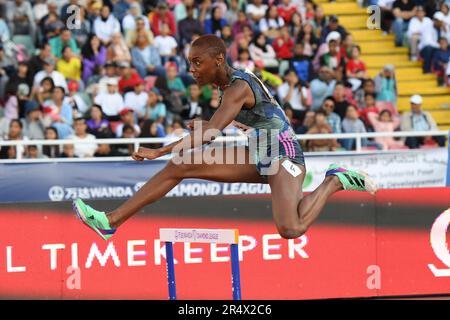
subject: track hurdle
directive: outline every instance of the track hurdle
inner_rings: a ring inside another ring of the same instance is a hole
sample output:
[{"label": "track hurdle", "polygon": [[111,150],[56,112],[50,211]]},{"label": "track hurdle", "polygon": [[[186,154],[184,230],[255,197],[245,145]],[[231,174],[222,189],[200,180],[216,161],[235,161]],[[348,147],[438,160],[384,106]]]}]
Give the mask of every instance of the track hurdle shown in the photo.
[{"label": "track hurdle", "polygon": [[190,229],[168,228],[161,228],[159,231],[159,240],[165,242],[167,273],[169,297],[170,300],[176,300],[176,287],[174,261],[173,248],[173,242],[205,243],[230,244],[230,254],[232,279],[232,286],[233,300],[241,300],[240,272],[239,268],[238,239],[239,233],[237,229]]}]

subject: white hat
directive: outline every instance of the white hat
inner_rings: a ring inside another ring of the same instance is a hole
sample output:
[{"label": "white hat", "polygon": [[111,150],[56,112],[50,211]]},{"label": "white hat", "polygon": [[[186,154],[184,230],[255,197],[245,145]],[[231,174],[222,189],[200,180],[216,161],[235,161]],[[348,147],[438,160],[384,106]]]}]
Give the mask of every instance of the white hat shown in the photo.
[{"label": "white hat", "polygon": [[412,97],[411,95],[410,101],[411,103],[419,105],[422,104],[423,100],[421,96],[419,95],[413,95]]},{"label": "white hat", "polygon": [[336,31],[333,31],[329,33],[326,38],[326,43],[327,43],[331,40],[337,40],[341,39],[341,37],[340,33]]},{"label": "white hat", "polygon": [[110,77],[110,78],[107,79],[106,84],[108,85],[112,85],[117,86],[118,84],[118,80],[115,78]]},{"label": "white hat", "polygon": [[434,19],[438,20],[439,21],[444,21],[445,17],[443,13],[439,11],[438,11],[434,13],[433,18]]}]

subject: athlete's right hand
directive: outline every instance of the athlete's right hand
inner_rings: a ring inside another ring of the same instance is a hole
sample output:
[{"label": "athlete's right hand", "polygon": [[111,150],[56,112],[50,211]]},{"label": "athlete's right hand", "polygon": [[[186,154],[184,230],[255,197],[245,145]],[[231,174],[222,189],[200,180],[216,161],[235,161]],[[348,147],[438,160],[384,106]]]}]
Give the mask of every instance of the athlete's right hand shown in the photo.
[{"label": "athlete's right hand", "polygon": [[145,159],[152,160],[162,156],[160,149],[152,149],[143,147],[139,147],[138,151],[133,152],[132,157],[134,160],[138,161],[142,161]]}]

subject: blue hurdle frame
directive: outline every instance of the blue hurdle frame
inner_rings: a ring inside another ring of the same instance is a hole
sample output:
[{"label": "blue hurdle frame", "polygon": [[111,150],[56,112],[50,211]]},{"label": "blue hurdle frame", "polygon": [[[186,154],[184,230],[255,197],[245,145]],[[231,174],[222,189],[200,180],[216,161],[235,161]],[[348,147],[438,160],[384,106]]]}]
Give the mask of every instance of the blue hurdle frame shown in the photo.
[{"label": "blue hurdle frame", "polygon": [[[242,300],[241,293],[240,273],[238,244],[230,244],[230,256],[231,264],[232,282],[232,286],[233,300]],[[167,275],[169,296],[169,300],[176,300],[176,291],[175,270],[174,266],[173,243],[171,242],[165,242],[166,257]]]}]

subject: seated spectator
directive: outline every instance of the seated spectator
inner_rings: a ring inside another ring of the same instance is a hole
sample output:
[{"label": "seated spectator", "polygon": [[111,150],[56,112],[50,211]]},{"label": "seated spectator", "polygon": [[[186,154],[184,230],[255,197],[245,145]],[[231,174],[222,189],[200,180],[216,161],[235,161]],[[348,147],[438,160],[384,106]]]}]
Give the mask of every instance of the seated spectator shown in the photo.
[{"label": "seated spectator", "polygon": [[155,37],[155,47],[158,49],[163,65],[170,60],[174,59],[177,53],[177,49],[178,45],[175,38],[170,35],[170,30],[168,24],[163,24],[160,28],[160,34]]},{"label": "seated spectator", "polygon": [[75,146],[72,144],[64,144],[62,153],[57,157],[62,158],[78,158],[78,157],[75,153]]},{"label": "seated spectator", "polygon": [[221,30],[221,39],[224,41],[226,48],[229,48],[232,44],[234,40],[234,39],[231,32],[231,27],[228,25],[224,25]]},{"label": "seated spectator", "polygon": [[52,78],[48,77],[45,77],[45,78],[41,80],[39,87],[34,88],[33,91],[32,97],[37,100],[40,105],[43,106],[48,105],[52,98],[53,91],[55,87],[54,83]]},{"label": "seated spectator", "polygon": [[449,4],[445,3],[444,3],[442,4],[441,5],[441,11],[438,11],[433,14],[433,19],[434,25],[438,33],[439,37],[441,37],[446,38],[449,42],[450,40],[450,31],[449,27],[450,23],[450,17]]},{"label": "seated spectator", "polygon": [[[314,119],[314,123],[312,127],[308,130],[306,134],[328,134],[332,133],[331,127],[327,124],[326,119],[326,115],[324,111],[318,110],[315,114]],[[314,140],[308,140],[306,144],[307,144],[307,151],[334,151],[340,146],[336,140],[337,139],[318,139]]]},{"label": "seated spectator", "polygon": [[88,103],[86,101],[84,96],[79,91],[79,83],[75,81],[71,80],[68,84],[68,94],[65,98],[64,102],[69,104],[73,107],[71,108],[78,114],[77,118],[82,116],[87,112],[89,111]]},{"label": "seated spectator", "polygon": [[310,21],[306,21],[302,28],[297,37],[297,43],[301,43],[303,46],[303,54],[309,58],[313,58],[317,51],[319,46],[319,41],[314,33],[314,30],[311,22]]},{"label": "seated spectator", "polygon": [[[355,45],[356,45],[353,40],[353,36],[352,35],[348,33],[345,37],[341,42],[340,49],[339,48],[342,57],[343,57],[348,61],[352,58],[353,50]],[[361,50],[359,50],[359,53],[358,58],[361,53]]]},{"label": "seated spectator", "polygon": [[166,106],[162,101],[162,97],[159,90],[155,87],[149,92],[149,96],[147,104],[146,111],[144,118],[145,120],[149,119],[163,125],[165,123],[167,114]]},{"label": "seated spectator", "polygon": [[116,137],[119,138],[123,136],[123,130],[125,125],[131,126],[134,130],[135,135],[138,136],[140,133],[140,129],[139,125],[135,123],[135,120],[134,111],[130,108],[125,107],[119,114],[120,114],[121,122],[116,128]]},{"label": "seated spectator", "polygon": [[325,99],[321,108],[325,113],[327,122],[330,126],[332,130],[332,133],[334,133],[338,134],[342,132],[341,127],[341,119],[338,114],[337,115],[334,111],[335,107],[335,99],[331,96],[330,96]]},{"label": "seated spectator", "polygon": [[34,145],[29,145],[26,147],[25,158],[28,159],[43,159],[48,158],[39,150],[38,146]]},{"label": "seated spectator", "polygon": [[326,42],[327,37],[330,33],[334,31],[339,33],[340,35],[340,39],[345,39],[347,32],[343,26],[339,24],[339,20],[337,16],[335,15],[331,15],[328,20],[328,25],[326,25],[324,29],[321,32],[320,44]]},{"label": "seated spectator", "polygon": [[360,58],[361,50],[359,46],[355,45],[352,50],[351,59],[347,61],[346,68],[346,76],[348,80],[352,85],[352,90],[355,91],[361,86],[363,80],[368,78],[367,68],[364,62]]},{"label": "seated spectator", "polygon": [[154,33],[155,37],[161,34],[161,30],[160,29],[163,24],[167,24],[169,27],[169,33],[172,37],[176,35],[176,25],[174,17],[172,13],[169,9],[167,3],[164,1],[159,1],[155,10],[149,13],[149,18],[151,29]]},{"label": "seated spectator", "polygon": [[115,79],[118,83],[120,77],[119,74],[120,70],[121,69],[117,67],[117,64],[111,61],[107,61],[105,64],[104,69],[104,73],[99,79],[96,83],[91,83],[88,88],[87,90],[92,96],[96,96],[97,94],[106,93],[108,92],[107,86],[107,82],[111,79]]},{"label": "seated spectator", "polygon": [[87,132],[93,135],[97,138],[110,138],[115,137],[110,126],[110,122],[106,119],[104,114],[103,114],[101,106],[94,104],[90,110],[90,118],[86,122],[87,128]]},{"label": "seated spectator", "polygon": [[196,83],[194,83],[189,86],[189,93],[187,98],[187,102],[185,103],[184,108],[180,114],[183,120],[190,120],[198,117],[202,117],[205,107],[204,103],[200,101],[201,93],[200,86]]},{"label": "seated spectator", "polygon": [[[164,126],[160,123],[151,119],[147,119],[142,123],[141,128],[141,134],[138,136],[141,138],[158,138],[165,137],[165,133]],[[152,143],[150,144],[142,144],[143,147],[152,148],[158,148],[162,147],[162,143]]]},{"label": "seated spectator", "polygon": [[8,1],[6,4],[6,19],[8,23],[10,32],[12,36],[17,35],[31,35],[34,42],[36,38],[36,26],[33,14],[32,6],[30,2],[22,0],[16,0],[14,1]]},{"label": "seated spectator", "polygon": [[112,36],[115,33],[120,33],[120,24],[118,20],[114,16],[111,12],[110,7],[106,5],[103,5],[100,15],[96,18],[93,24],[93,30],[100,40],[105,47],[111,42]]},{"label": "seated spectator", "polygon": [[132,59],[129,48],[128,48],[122,35],[120,32],[114,32],[111,36],[111,41],[107,49],[107,60],[115,62],[118,64],[124,62],[130,63]]},{"label": "seated spectator", "polygon": [[82,79],[85,85],[87,85],[89,79],[94,73],[95,68],[98,66],[104,66],[106,62],[106,54],[107,50],[101,43],[99,38],[94,34],[90,34],[88,39],[84,45],[82,49],[82,60],[83,64]]},{"label": "seated spectator", "polygon": [[181,139],[186,136],[189,135],[189,130],[186,129],[186,127],[181,119],[175,119],[172,124],[172,125],[167,126],[166,130],[166,134],[165,138],[171,139],[163,144],[165,146],[170,144]]},{"label": "seated spectator", "polygon": [[58,14],[54,12],[49,12],[46,19],[43,22],[41,27],[42,31],[42,37],[44,38],[43,41],[47,41],[58,36],[65,27],[64,23],[60,20]]},{"label": "seated spectator", "polygon": [[39,71],[43,70],[45,62],[47,59],[52,57],[51,48],[51,47],[48,43],[44,43],[38,48],[40,52],[36,55],[32,56],[28,62],[28,71],[31,77],[34,78],[34,77]]},{"label": "seated spectator", "polygon": [[154,75],[161,76],[165,74],[164,66],[163,68],[162,64],[161,57],[158,50],[155,46],[149,44],[148,39],[144,34],[138,34],[135,45],[131,50],[132,60],[133,65],[136,69],[141,77],[144,78],[149,75]]},{"label": "seated spectator", "polygon": [[316,111],[320,108],[325,98],[332,95],[334,91],[337,82],[334,78],[334,74],[330,68],[326,67],[321,67],[318,73],[318,77],[312,80],[310,86],[312,98],[312,110]]},{"label": "seated spectator", "polygon": [[211,18],[205,20],[204,23],[204,30],[205,34],[213,34],[219,37],[221,37],[221,30],[224,25],[228,24],[227,20],[223,18],[223,12],[221,7],[220,6],[216,6],[212,8],[211,13]]},{"label": "seated spectator", "polygon": [[[23,134],[23,127],[22,122],[18,119],[12,119],[9,123],[9,128],[7,136],[3,137],[3,140],[11,141],[18,140],[28,140],[30,139]],[[6,146],[0,147],[0,159],[22,159],[25,153],[25,149],[23,145],[16,146]]]},{"label": "seated spectator", "polygon": [[340,48],[342,41],[340,33],[336,31],[332,31],[334,32],[330,32],[326,38],[324,43],[321,43],[317,50],[313,59],[312,62],[315,70],[317,70],[320,68],[321,58],[323,55],[329,52],[329,42],[333,40],[337,42],[337,47]]},{"label": "seated spectator", "polygon": [[97,145],[95,142],[96,139],[94,135],[87,133],[87,126],[85,118],[78,118],[74,120],[74,134],[68,136],[68,139],[83,141],[92,141],[92,143],[76,143],[74,151],[75,156],[82,158],[92,157],[97,149]]},{"label": "seated spectator", "polygon": [[294,55],[291,59],[289,65],[290,63],[290,68],[295,70],[300,80],[305,82],[309,82],[313,77],[314,70],[311,62],[309,57],[305,56],[303,53],[303,46],[300,42],[294,45]]},{"label": "seated spectator", "polygon": [[44,119],[57,129],[58,135],[61,139],[64,139],[72,133],[73,116],[71,104],[64,103],[65,91],[64,87],[56,86],[53,91],[52,98],[49,105],[44,107]]},{"label": "seated spectator", "polygon": [[334,77],[338,81],[345,81],[346,77],[345,71],[346,69],[346,63],[344,58],[343,58],[338,50],[338,44],[336,40],[331,40],[328,42],[329,52],[324,54],[320,58],[320,66],[322,67],[324,66],[330,69],[334,73]]},{"label": "seated spectator", "polygon": [[81,6],[79,6],[79,11],[78,20],[75,24],[76,28],[72,30],[73,37],[75,38],[78,47],[81,48],[86,43],[88,38],[91,33],[92,29],[91,22],[86,15],[87,14],[86,9],[85,7]]},{"label": "seated spectator", "polygon": [[444,76],[448,66],[448,64],[450,57],[450,50],[447,38],[443,37],[442,36],[439,40],[440,49],[436,50],[433,56],[433,60],[432,63],[433,67],[433,71],[437,74],[441,84],[445,83],[444,82]]},{"label": "seated spectator", "polygon": [[142,34],[146,37],[149,44],[153,44],[154,42],[154,37],[153,33],[150,29],[146,27],[146,22],[145,24],[146,19],[142,18],[138,18],[136,21],[136,27],[134,30],[130,30],[126,35],[125,38],[127,46],[131,49],[135,45],[138,35]]},{"label": "seated spectator", "polygon": [[71,80],[78,82],[81,80],[81,62],[80,58],[75,55],[70,47],[67,46],[63,48],[63,54],[62,58],[58,60],[57,65],[57,71],[61,73],[65,77],[66,81]]},{"label": "seated spectator", "polygon": [[394,70],[394,66],[389,64],[384,67],[383,71],[378,74],[374,79],[376,97],[377,101],[386,101],[390,102],[395,105],[396,104],[398,92],[397,87],[397,83]]},{"label": "seated spectator", "polygon": [[7,56],[5,53],[3,45],[0,42],[0,97],[3,97],[5,93],[6,85],[16,72],[17,60],[12,57]]},{"label": "seated spectator", "polygon": [[362,85],[354,94],[354,99],[356,102],[359,110],[363,110],[366,106],[365,105],[365,98],[366,94],[371,94],[374,96],[376,95],[375,90],[375,83],[373,79],[369,78],[363,81]]},{"label": "seated spectator", "polygon": [[294,118],[301,122],[303,121],[304,115],[306,111],[310,105],[310,92],[305,83],[298,78],[295,70],[289,69],[286,73],[284,77],[284,83],[278,87],[277,94],[279,98],[283,105],[287,103],[293,108]]},{"label": "seated spectator", "polygon": [[128,39],[130,32],[134,32],[137,28],[137,23],[138,25],[141,21],[143,24],[143,26],[145,30],[150,30],[150,25],[147,17],[143,15],[142,14],[140,4],[136,2],[130,4],[130,8],[125,16],[122,21],[122,29],[124,33],[125,38]]},{"label": "seated spectator", "polygon": [[227,10],[223,11],[225,12],[224,17],[227,21],[230,27],[238,20],[238,16],[240,12],[243,12],[243,9],[244,1],[240,0],[231,0],[229,1],[228,2],[229,6],[228,6]]},{"label": "seated spectator", "polygon": [[[296,134],[306,134],[309,130],[314,124],[315,111],[309,110],[306,113],[302,124],[297,126],[294,129]],[[303,147],[307,146],[306,145],[306,144],[303,139],[303,141],[301,141]]]},{"label": "seated spectator", "polygon": [[148,100],[148,93],[144,89],[145,80],[142,80],[134,86],[134,90],[127,92],[124,96],[124,105],[132,109],[139,120],[144,117],[146,111],[146,107]]},{"label": "seated spectator", "polygon": [[280,36],[280,28],[284,26],[285,22],[282,17],[278,16],[278,10],[276,5],[271,5],[267,10],[264,18],[259,21],[259,31],[263,34],[270,39],[274,39]]},{"label": "seated spectator", "polygon": [[283,73],[285,69],[287,69],[289,64],[289,60],[293,57],[293,52],[294,42],[290,36],[288,27],[286,25],[280,28],[280,36],[274,39],[272,44],[273,48],[276,53],[278,59],[283,60],[280,63],[280,73]]},{"label": "seated spectator", "polygon": [[248,49],[239,49],[238,54],[238,60],[237,60],[233,63],[233,67],[237,69],[247,69],[251,71],[252,73],[254,70],[255,66],[254,62],[250,59],[250,54]]},{"label": "seated spectator", "polygon": [[188,12],[187,11],[191,8],[193,8],[193,17],[194,19],[198,19],[199,13],[197,9],[195,7],[195,2],[192,0],[184,0],[182,1],[178,1],[178,3],[174,6],[173,10],[174,16],[176,23],[178,23],[182,20],[186,18],[188,16]]},{"label": "seated spectator", "polygon": [[272,72],[277,73],[279,64],[276,58],[276,54],[273,48],[267,41],[266,36],[262,33],[255,36],[248,48],[251,59],[255,62],[260,61],[262,62],[265,68]]},{"label": "seated spectator", "polygon": [[189,5],[191,6],[186,6],[186,17],[178,22],[179,41],[181,45],[189,44],[193,40],[192,37],[195,34],[203,34],[203,29],[202,25],[199,20],[195,18],[194,14],[196,9],[193,5]]},{"label": "seated spectator", "polygon": [[[33,85],[33,79],[29,73],[29,70],[27,62],[23,61],[18,63],[18,68],[17,73],[15,73],[10,76],[5,88],[6,91],[10,90],[17,93],[19,86],[22,88],[27,87],[21,90],[27,90],[28,94],[26,96],[28,99],[31,92],[31,89]],[[22,113],[19,117],[23,117]]]},{"label": "seated spectator", "polygon": [[[61,146],[59,145],[44,145],[42,150],[43,154],[49,158],[56,158],[61,154],[60,150]],[[46,128],[45,129],[45,140],[57,140],[59,139],[57,130],[53,127],[48,127]]]},{"label": "seated spectator", "polygon": [[244,29],[244,27],[251,28],[251,25],[249,21],[247,16],[244,11],[239,11],[237,20],[232,26],[232,34],[234,38],[239,34],[243,33]]},{"label": "seated spectator", "polygon": [[[365,133],[366,129],[363,122],[359,119],[358,115],[358,111],[356,107],[351,105],[346,109],[346,114],[342,122],[342,133]],[[352,138],[346,138],[344,139],[339,139],[340,144],[347,150],[352,151],[355,147],[355,143],[356,139]]]},{"label": "seated spectator", "polygon": [[167,85],[171,92],[180,97],[184,97],[186,94],[186,88],[183,82],[179,76],[178,75],[177,65],[173,62],[168,64],[166,68],[167,80]]},{"label": "seated spectator", "polygon": [[70,47],[75,55],[79,55],[80,54],[78,46],[75,40],[72,36],[72,33],[70,29],[66,28],[62,30],[60,35],[52,38],[48,41],[51,47],[51,51],[53,56],[59,59],[63,57],[63,51],[66,47]]},{"label": "seated spectator", "polygon": [[[268,10],[268,6],[265,4],[263,4],[263,0],[253,0],[251,4],[250,2],[246,7],[246,12],[245,10],[246,15],[250,18],[252,22],[255,26],[259,24],[260,20],[264,18],[267,10]],[[260,30],[255,30],[258,31]]]},{"label": "seated spectator", "polygon": [[[393,117],[389,110],[383,110],[378,114],[374,112],[369,112],[367,115],[370,122],[372,126],[375,130],[375,132],[394,132],[400,126],[400,121],[397,117]],[[396,140],[392,137],[376,137],[375,142],[381,145],[383,150],[404,148],[404,142],[402,141]]]},{"label": "seated spectator", "polygon": [[408,27],[406,34],[409,43],[411,59],[413,61],[417,61],[419,57],[419,52],[422,48],[419,48],[419,44],[427,32],[434,32],[434,28],[432,20],[428,17],[425,16],[425,9],[421,6],[415,6],[415,16],[411,18]]},{"label": "seated spectator", "polygon": [[[302,43],[300,39],[300,35],[304,29],[303,26],[302,16],[297,12],[295,12],[292,16],[290,22],[288,23],[289,31],[290,34],[293,39],[296,39],[296,43]],[[307,22],[306,20],[305,24],[309,24],[312,32],[312,27],[308,20]],[[307,36],[307,40],[311,40],[310,34]],[[305,40],[305,45],[307,45],[306,42]]]},{"label": "seated spectator", "polygon": [[[98,146],[96,152],[94,153],[94,157],[114,157],[127,156],[131,155],[131,154],[127,144],[126,153],[120,152],[123,151],[119,149],[119,146],[122,146],[120,145],[115,145],[113,149],[110,144],[106,144],[102,143],[103,144],[98,144]],[[132,127],[128,127],[131,128],[132,131]],[[132,152],[135,150],[130,151]],[[125,132],[127,131],[126,129]]]},{"label": "seated spectator", "polygon": [[120,62],[118,65],[120,72],[120,78],[118,82],[119,93],[123,94],[134,90],[134,87],[142,82],[143,80],[136,71],[132,68],[131,67],[130,63],[126,62]]},{"label": "seated spectator", "polygon": [[124,108],[124,103],[122,95],[117,91],[117,86],[118,84],[116,79],[110,78],[107,82],[108,89],[108,93],[101,93],[97,95],[94,99],[94,103],[100,106],[103,112],[106,116],[108,120],[116,121],[120,118],[118,116],[120,111]]},{"label": "seated spectator", "polygon": [[217,110],[220,105],[220,97],[219,92],[217,88],[214,88],[212,91],[211,97],[206,104],[205,107],[203,114],[203,119],[205,120],[209,120],[214,114]]},{"label": "seated spectator", "polygon": [[286,24],[290,24],[292,16],[296,13],[297,13],[297,9],[295,4],[292,1],[288,0],[283,0],[277,5],[278,15],[283,19]]},{"label": "seated spectator", "polygon": [[[438,130],[438,128],[435,121],[430,113],[422,110],[422,106],[423,100],[420,95],[413,95],[410,100],[411,107],[411,111],[405,112],[402,114],[401,131],[433,131]],[[405,145],[413,149],[418,148],[426,144],[437,144],[442,147],[445,145],[445,137],[439,136],[435,136],[431,137],[410,137],[406,138]]]},{"label": "seated spectator", "polygon": [[350,92],[350,96],[344,84],[342,82],[337,84],[334,91],[333,96],[335,100],[335,111],[340,117],[342,119],[345,117],[346,111],[349,105],[351,104],[356,105],[356,103],[351,98],[351,89]]},{"label": "seated spectator", "polygon": [[30,100],[25,103],[25,118],[21,119],[23,127],[23,134],[31,139],[44,139],[44,133],[46,125],[43,119],[42,111],[38,102],[34,100]]},{"label": "seated spectator", "polygon": [[395,18],[392,24],[392,30],[395,36],[395,42],[396,46],[403,46],[403,41],[404,35],[408,28],[410,21],[416,14],[416,10],[415,4],[413,0],[396,0],[393,4],[393,10],[392,12]]},{"label": "seated spectator", "polygon": [[59,86],[64,88],[64,90],[67,90],[67,83],[64,76],[59,72],[55,70],[55,62],[52,58],[48,58],[44,63],[44,69],[36,74],[33,81],[34,90],[38,90],[39,87],[41,82],[44,78],[49,77],[52,79],[55,86]]}]

